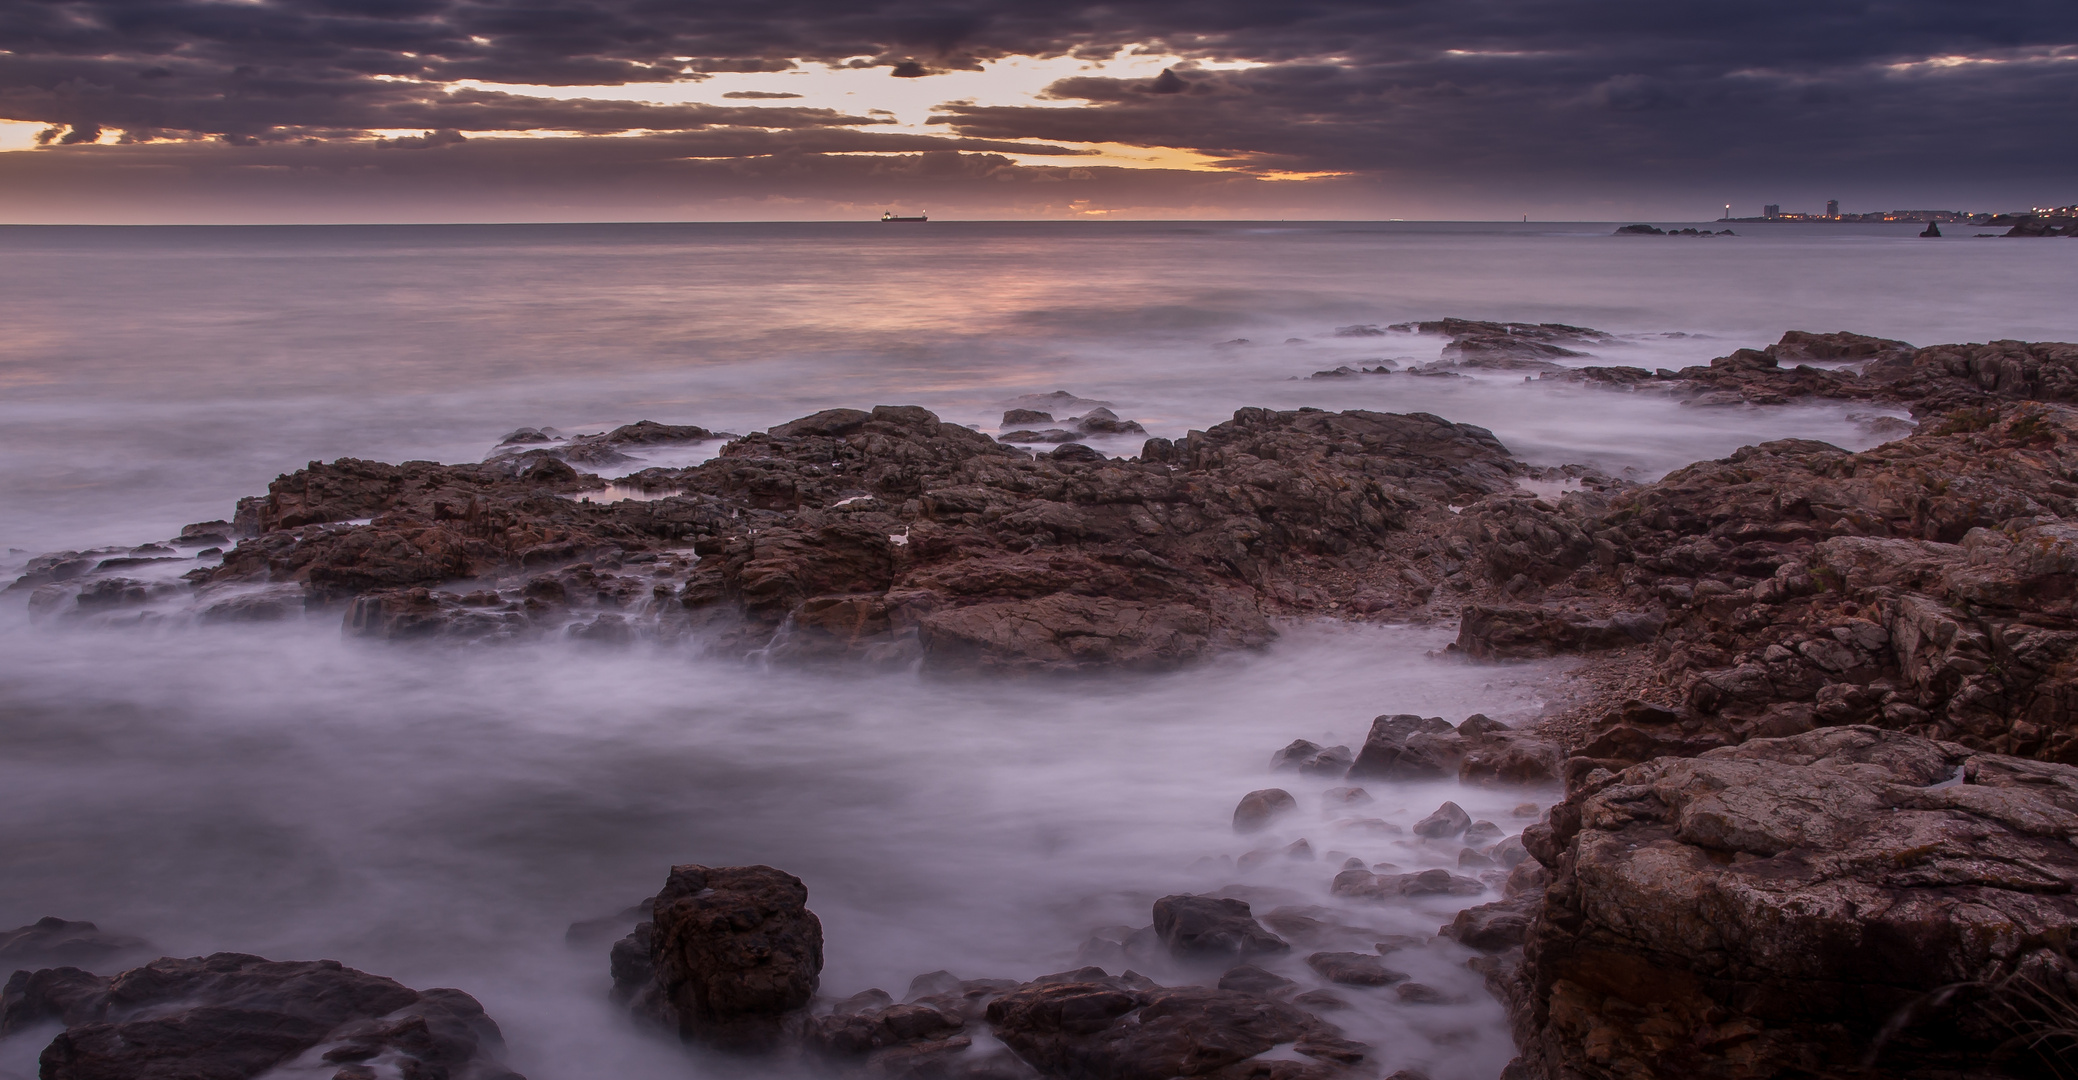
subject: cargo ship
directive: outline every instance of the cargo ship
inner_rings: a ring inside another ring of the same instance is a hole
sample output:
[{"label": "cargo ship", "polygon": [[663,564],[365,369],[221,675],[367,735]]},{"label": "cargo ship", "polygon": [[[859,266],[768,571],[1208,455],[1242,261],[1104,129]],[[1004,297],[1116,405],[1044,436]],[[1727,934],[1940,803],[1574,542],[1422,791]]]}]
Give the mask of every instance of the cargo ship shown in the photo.
[{"label": "cargo ship", "polygon": [[881,218],[881,222],[925,222],[929,221],[927,213],[910,216],[897,215],[892,211],[886,211]]}]

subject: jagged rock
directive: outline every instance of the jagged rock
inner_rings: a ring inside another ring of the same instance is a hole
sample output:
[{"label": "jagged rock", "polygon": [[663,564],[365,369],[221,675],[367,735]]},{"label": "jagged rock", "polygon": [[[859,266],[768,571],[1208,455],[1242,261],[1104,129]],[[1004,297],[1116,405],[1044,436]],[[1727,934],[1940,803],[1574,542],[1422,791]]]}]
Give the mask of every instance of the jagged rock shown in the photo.
[{"label": "jagged rock", "polygon": [[417,990],[328,961],[278,962],[244,954],[220,953],[189,959],[164,958],[106,979],[70,967],[16,972],[0,995],[0,1037],[52,1020],[66,1025],[40,1057],[40,1075],[48,1080],[140,1080],[144,1078],[244,1080],[290,1066],[313,1071],[380,1058],[402,1076],[448,1077],[452,1080],[522,1080],[499,1062],[502,1043],[498,1029],[471,995],[452,989]]},{"label": "jagged rock", "polygon": [[814,995],[822,963],[822,924],[805,906],[808,891],[798,878],[766,866],[712,868],[689,864],[674,866],[654,902],[653,916],[613,949],[616,996],[628,1002],[635,1014],[674,1032],[687,1041],[734,1051],[769,1051],[779,1046],[784,1031]]},{"label": "jagged rock", "polygon": [[1456,646],[1475,659],[1490,660],[1533,658],[1625,647],[1652,641],[1667,622],[1664,615],[1653,611],[1609,613],[1568,608],[1470,605],[1464,611]]},{"label": "jagged rock", "polygon": [[1453,773],[1456,747],[1447,740],[1421,739],[1417,736],[1456,737],[1455,727],[1438,717],[1423,718],[1412,714],[1392,714],[1375,718],[1364,745],[1346,774],[1350,779],[1373,778],[1397,780],[1440,778]]},{"label": "jagged rock", "polygon": [[1156,901],[1153,906],[1154,930],[1171,954],[1180,958],[1244,958],[1288,952],[1290,945],[1264,928],[1253,917],[1249,903],[1236,899],[1172,894]]},{"label": "jagged rock", "polygon": [[1297,809],[1296,799],[1283,789],[1263,789],[1249,793],[1240,800],[1233,815],[1233,829],[1239,833],[1256,832],[1268,827],[1276,818]]},{"label": "jagged rock", "polygon": [[2078,769],[1986,753],[1867,726],[1848,726],[1717,749],[1693,758],[1656,760],[1601,777],[1577,791],[1524,839],[1556,876],[1530,932],[1523,975],[1527,1008],[1525,1064],[1545,1076],[1709,1075],[1730,1078],[1807,1074],[1860,1075],[1861,1069],[1974,1072],[2015,1061],[2009,1011],[2023,979],[2054,988],[2078,977],[2068,954],[2053,945],[2078,919]]}]

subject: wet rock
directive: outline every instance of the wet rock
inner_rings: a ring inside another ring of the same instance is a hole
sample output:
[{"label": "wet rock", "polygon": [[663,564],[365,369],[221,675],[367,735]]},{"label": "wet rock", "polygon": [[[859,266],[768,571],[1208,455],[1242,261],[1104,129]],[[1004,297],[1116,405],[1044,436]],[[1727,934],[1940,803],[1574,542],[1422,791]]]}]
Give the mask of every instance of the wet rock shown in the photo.
[{"label": "wet rock", "polygon": [[1454,727],[1439,717],[1423,718],[1409,713],[1376,717],[1362,749],[1346,774],[1351,779],[1377,779],[1398,780],[1443,778],[1456,773],[1456,754],[1461,750]]},{"label": "wet rock", "polygon": [[1411,874],[1378,874],[1366,869],[1351,868],[1337,874],[1330,887],[1334,895],[1365,899],[1387,899],[1411,896],[1449,895],[1462,896],[1477,895],[1485,891],[1485,885],[1477,879],[1452,874],[1442,869],[1433,869]]},{"label": "wet rock", "polygon": [[93,970],[135,955],[150,947],[142,938],[101,931],[94,922],[70,921],[54,917],[45,917],[32,924],[0,933],[0,970],[31,969],[49,967],[71,967]]},{"label": "wet rock", "polygon": [[1329,810],[1369,804],[1376,801],[1363,787],[1349,786],[1339,786],[1324,790],[1322,796],[1323,806]]},{"label": "wet rock", "polygon": [[1363,986],[1384,986],[1411,978],[1407,974],[1388,969],[1378,955],[1349,952],[1316,952],[1306,958],[1307,965],[1327,980],[1340,984]]},{"label": "wet rock", "polygon": [[1291,980],[1254,965],[1244,964],[1230,969],[1222,975],[1218,983],[1218,989],[1239,991],[1267,997],[1277,997],[1289,992],[1298,985]]},{"label": "wet rock", "polygon": [[[654,916],[614,949],[616,993],[636,1014],[693,1042],[725,1050],[753,1052],[775,1050],[788,1023],[808,1004],[818,984],[822,960],[821,922],[805,906],[808,891],[798,878],[765,866],[713,868],[689,864],[673,867],[654,903]],[[624,952],[637,962],[622,965]]]},{"label": "wet rock", "polygon": [[1444,839],[1458,836],[1466,832],[1472,823],[1468,814],[1454,802],[1445,802],[1435,812],[1419,821],[1411,829],[1417,835],[1433,839]]},{"label": "wet rock", "polygon": [[1233,828],[1238,833],[1248,833],[1260,831],[1266,828],[1279,817],[1297,809],[1297,802],[1290,793],[1281,789],[1262,789],[1248,794],[1239,801],[1233,816]]},{"label": "wet rock", "polygon": [[1347,1000],[1325,989],[1306,992],[1295,996],[1292,1000],[1293,1004],[1315,1011],[1332,1011],[1348,1009],[1350,1005]]},{"label": "wet rock", "polygon": [[1353,761],[1353,754],[1347,746],[1322,747],[1304,739],[1296,740],[1275,755],[1272,761],[1273,769],[1295,769],[1304,775],[1340,776],[1345,774]]},{"label": "wet rock", "polygon": [[1052,413],[1029,409],[1011,409],[1004,412],[1000,426],[1004,429],[1010,429],[1025,425],[1048,424],[1055,422]]},{"label": "wet rock", "polygon": [[1103,1080],[1167,1080],[1179,1076],[1237,1077],[1254,1073],[1226,1071],[1278,1045],[1287,1044],[1311,1062],[1294,1062],[1269,1074],[1284,1080],[1338,1077],[1363,1061],[1366,1048],[1339,1038],[1337,1031],[1299,1008],[1239,991],[1194,987],[1127,990],[1087,981],[1027,985],[994,1001],[986,1016],[997,1038],[1044,1074]]},{"label": "wet rock", "polygon": [[520,1080],[499,1062],[503,1044],[497,1027],[470,995],[450,988],[420,991],[328,961],[277,962],[242,954],[220,953],[189,959],[164,958],[106,979],[68,967],[16,972],[0,996],[0,1036],[54,1020],[66,1026],[42,1053],[40,1075],[51,1080],[136,1080],[143,1077],[250,1078],[287,1066],[317,1072],[341,1064],[380,1059],[399,1075],[464,1080]]},{"label": "wet rock", "polygon": [[1868,726],[1847,726],[1636,765],[1583,786],[1526,840],[1557,877],[1529,932],[1525,963],[1527,1059],[1546,1074],[1772,1076],[1786,1071],[1974,1070],[1997,1058],[2011,1033],[1994,1004],[2019,975],[2052,986],[2074,977],[2069,956],[2048,943],[2078,919],[2078,853],[2069,839],[2078,829],[2078,769],[1986,753]]},{"label": "wet rock", "polygon": [[1153,907],[1155,933],[1174,957],[1189,959],[1214,958],[1243,958],[1289,952],[1289,944],[1262,927],[1253,917],[1249,903],[1236,899],[1172,894],[1156,901]]},{"label": "wet rock", "polygon": [[1457,647],[1473,658],[1483,660],[1525,659],[1626,647],[1651,642],[1665,625],[1665,616],[1652,611],[1605,613],[1565,608],[1470,605],[1463,613]]},{"label": "wet rock", "polygon": [[[1523,945],[1536,904],[1519,900],[1504,900],[1464,909],[1440,933],[1468,947],[1488,952],[1498,952]],[[1531,897],[1530,902],[1542,898]]]}]

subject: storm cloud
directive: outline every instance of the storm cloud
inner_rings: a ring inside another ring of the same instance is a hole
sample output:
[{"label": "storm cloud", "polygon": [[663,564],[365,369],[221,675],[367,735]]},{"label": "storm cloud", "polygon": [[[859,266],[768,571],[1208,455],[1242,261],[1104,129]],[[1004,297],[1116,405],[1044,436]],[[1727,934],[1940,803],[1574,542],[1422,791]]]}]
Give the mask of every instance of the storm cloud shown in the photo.
[{"label": "storm cloud", "polygon": [[[1294,174],[1337,175],[1335,192],[1368,190],[1385,201],[1448,188],[1515,198],[1541,188],[1613,200],[1656,192],[1801,192],[1845,185],[1880,199],[2063,199],[2075,164],[2067,120],[2078,103],[2078,6],[2045,0],[1662,4],[1643,0],[1329,0],[1004,4],[985,0],[921,3],[778,0],[753,6],[622,0],[257,0],[19,0],[0,9],[0,118],[44,125],[40,155],[81,157],[67,167],[0,162],[0,185],[19,193],[18,177],[176,161],[197,168],[188,143],[248,151],[275,143],[333,152],[298,159],[320,170],[357,153],[364,168],[393,169],[389,152],[413,148],[450,155],[453,172],[492,154],[455,154],[483,133],[559,133],[527,151],[529,166],[611,187],[648,157],[598,145],[604,135],[692,158],[941,153],[1069,155],[1075,142],[1195,151],[1243,181]],[[697,82],[719,74],[833,65],[876,69],[914,84],[1009,57],[1107,58],[1128,47],[1177,62],[1148,78],[1064,77],[1031,106],[944,103],[931,119],[942,139],[886,130],[885,113],[794,106],[774,92],[730,92],[726,105],[555,98],[502,91],[502,86],[629,86]],[[1043,167],[1008,164],[968,170],[978,192],[1061,180]],[[1196,206],[1220,186],[1170,169],[1131,184],[1174,183],[1180,205]],[[835,185],[870,168],[836,161],[818,172]],[[145,145],[112,155],[109,138]]]}]

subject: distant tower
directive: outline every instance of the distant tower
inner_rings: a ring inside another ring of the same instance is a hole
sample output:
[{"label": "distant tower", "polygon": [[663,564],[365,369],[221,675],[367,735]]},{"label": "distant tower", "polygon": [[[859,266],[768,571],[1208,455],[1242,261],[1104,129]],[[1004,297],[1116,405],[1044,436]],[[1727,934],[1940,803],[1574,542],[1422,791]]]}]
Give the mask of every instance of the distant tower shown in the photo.
[{"label": "distant tower", "polygon": [[1763,216],[1767,218],[1773,218],[1780,215],[1780,204],[1765,204],[1763,210]]},{"label": "distant tower", "polygon": [[1828,200],[1826,206],[1826,214],[1828,218],[1836,219],[1840,217],[1839,200]]},{"label": "distant tower", "polygon": [[1731,204],[1724,204],[1724,215],[1718,220],[1722,221],[1726,221],[1730,219],[1731,213]]}]

